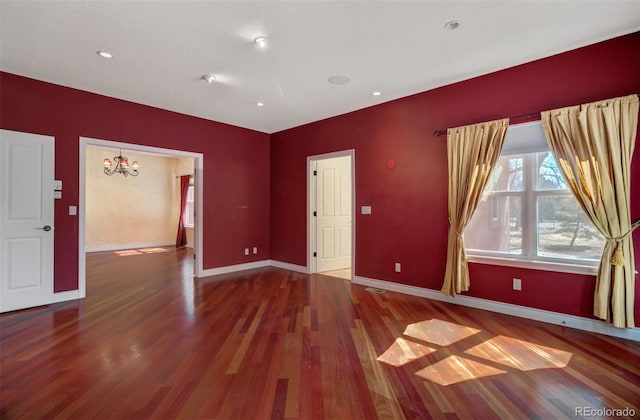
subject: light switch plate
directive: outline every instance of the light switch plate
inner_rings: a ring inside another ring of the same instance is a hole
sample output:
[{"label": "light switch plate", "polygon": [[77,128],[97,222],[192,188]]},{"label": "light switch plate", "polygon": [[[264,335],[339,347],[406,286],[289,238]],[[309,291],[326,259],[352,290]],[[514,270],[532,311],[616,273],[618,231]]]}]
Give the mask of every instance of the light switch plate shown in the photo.
[{"label": "light switch plate", "polygon": [[54,190],[59,191],[63,190],[62,189],[62,180],[54,180]]},{"label": "light switch plate", "polygon": [[77,206],[69,206],[69,215],[76,215],[77,213]]},{"label": "light switch plate", "polygon": [[361,214],[368,214],[366,215],[372,214],[372,210],[371,206],[362,206],[361,209]]},{"label": "light switch plate", "polygon": [[54,199],[61,199],[62,197],[62,192],[60,191],[54,191]]}]

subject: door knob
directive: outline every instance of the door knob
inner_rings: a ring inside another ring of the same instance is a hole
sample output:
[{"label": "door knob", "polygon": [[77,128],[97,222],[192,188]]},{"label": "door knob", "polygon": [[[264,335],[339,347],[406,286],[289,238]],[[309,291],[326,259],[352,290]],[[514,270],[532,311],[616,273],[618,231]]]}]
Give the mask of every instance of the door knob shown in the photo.
[{"label": "door knob", "polygon": [[43,226],[45,227],[35,228],[37,229],[41,229],[48,232],[49,231],[53,228],[52,227],[48,225]]}]

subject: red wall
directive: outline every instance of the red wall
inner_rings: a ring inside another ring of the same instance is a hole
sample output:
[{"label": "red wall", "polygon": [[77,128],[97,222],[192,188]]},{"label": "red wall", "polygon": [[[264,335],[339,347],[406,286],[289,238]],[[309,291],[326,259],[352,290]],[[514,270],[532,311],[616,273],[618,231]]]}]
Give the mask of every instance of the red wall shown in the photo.
[{"label": "red wall", "polygon": [[[259,260],[268,259],[270,242],[269,217],[270,184],[269,177],[270,156],[269,135],[245,129],[34,80],[6,73],[0,73],[0,128],[54,136],[56,157],[55,178],[63,180],[63,198],[55,201],[55,292],[78,289],[78,217],[68,215],[68,205],[78,205],[79,175],[79,136],[202,153],[204,157],[203,265],[204,269]],[[258,255],[244,256],[244,248],[256,246],[261,250]]]},{"label": "red wall", "polygon": [[[444,276],[447,236],[447,161],[445,136],[432,137],[433,130],[529,113],[640,92],[640,32],[626,36],[358,111],[273,134],[271,140],[271,259],[306,266],[306,156],[351,148],[355,149],[356,207],[372,205],[372,216],[356,215],[356,275],[439,290]],[[591,316],[595,277],[477,264],[470,264],[471,288],[467,295],[581,316]],[[636,152],[632,165],[631,206],[632,220],[640,219],[640,153]],[[634,235],[636,262],[640,269],[640,229]],[[523,292],[512,291],[512,277],[522,278]],[[640,324],[640,286],[636,291],[636,324]],[[402,273],[394,273],[395,261],[402,262]],[[391,159],[396,161],[395,169],[387,169],[386,162]]]}]

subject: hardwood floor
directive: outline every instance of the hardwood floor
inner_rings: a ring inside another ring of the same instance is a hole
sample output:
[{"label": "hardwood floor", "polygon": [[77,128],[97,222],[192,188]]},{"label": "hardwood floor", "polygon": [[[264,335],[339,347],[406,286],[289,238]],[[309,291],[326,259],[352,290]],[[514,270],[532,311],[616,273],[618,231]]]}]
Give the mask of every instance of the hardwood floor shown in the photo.
[{"label": "hardwood floor", "polygon": [[[70,418],[164,419],[187,418],[261,419],[266,418],[332,419],[417,418],[568,418],[622,414],[640,416],[640,344],[613,338],[390,292],[375,294],[340,278],[302,274],[274,268],[257,269],[242,273],[192,280],[191,253],[185,249],[120,255],[111,252],[87,254],[87,299],[0,315],[1,419]],[[594,412],[589,410],[626,408],[627,412]]]}]

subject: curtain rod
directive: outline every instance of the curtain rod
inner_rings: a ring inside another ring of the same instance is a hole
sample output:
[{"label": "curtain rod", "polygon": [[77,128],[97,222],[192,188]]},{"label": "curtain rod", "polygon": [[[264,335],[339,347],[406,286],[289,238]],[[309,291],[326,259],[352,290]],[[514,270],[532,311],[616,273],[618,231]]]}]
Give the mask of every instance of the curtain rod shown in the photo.
[{"label": "curtain rod", "polygon": [[194,177],[194,174],[184,174],[186,175],[181,175],[175,176],[176,179],[181,178],[183,176],[187,176]]},{"label": "curtain rod", "polygon": [[[515,120],[523,118],[529,119],[533,117],[539,117],[541,113],[541,111],[537,112],[536,112],[518,115],[517,116],[509,117],[510,120]],[[437,130],[433,130],[432,135],[437,137],[447,133],[447,129],[441,129]],[[636,94],[640,99],[640,93]]]}]

